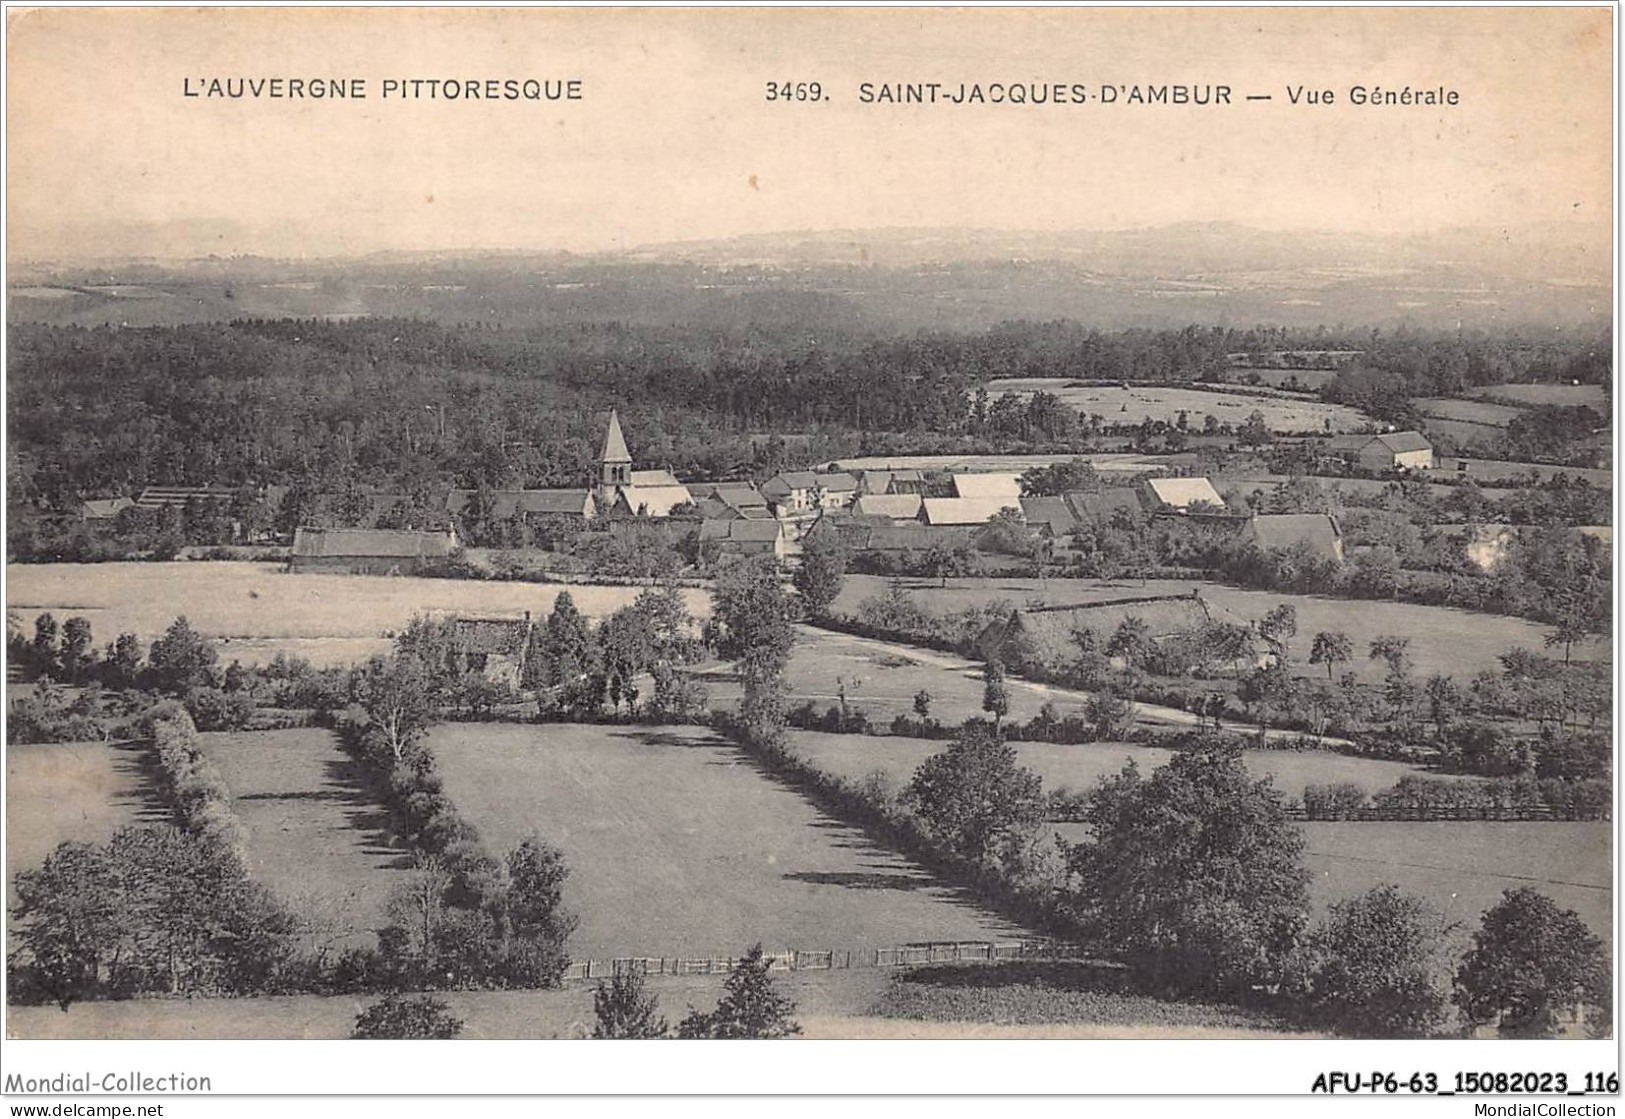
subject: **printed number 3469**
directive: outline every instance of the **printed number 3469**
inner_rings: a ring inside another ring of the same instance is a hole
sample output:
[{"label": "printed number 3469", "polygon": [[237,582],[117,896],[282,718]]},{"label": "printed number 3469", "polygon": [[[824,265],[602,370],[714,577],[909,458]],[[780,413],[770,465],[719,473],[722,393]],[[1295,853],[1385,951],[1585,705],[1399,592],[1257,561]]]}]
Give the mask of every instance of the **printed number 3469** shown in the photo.
[{"label": "printed number 3469", "polygon": [[805,82],[783,82],[767,81],[765,100],[769,102],[778,101],[815,102],[824,100],[821,84],[817,81]]}]

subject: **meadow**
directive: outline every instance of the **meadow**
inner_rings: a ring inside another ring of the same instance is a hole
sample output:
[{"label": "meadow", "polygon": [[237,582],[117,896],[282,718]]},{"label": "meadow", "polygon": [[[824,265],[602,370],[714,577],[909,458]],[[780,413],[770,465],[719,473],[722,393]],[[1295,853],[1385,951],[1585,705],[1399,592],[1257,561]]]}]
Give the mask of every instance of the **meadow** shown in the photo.
[{"label": "meadow", "polygon": [[581,919],[568,947],[575,958],[731,954],[759,941],[771,949],[857,949],[936,940],[987,940],[1025,935],[1021,930],[978,908],[901,856],[871,843],[862,832],[824,814],[788,787],[762,774],[740,750],[706,728],[563,725],[458,724],[438,726],[428,738],[447,792],[494,852],[505,852],[533,833],[562,850],[571,874],[564,886],[564,901]]},{"label": "meadow", "polygon": [[[473,581],[449,579],[287,573],[277,564],[229,561],[200,562],[8,565],[7,610],[29,632],[38,613],[51,612],[60,620],[78,614],[90,619],[98,646],[127,631],[149,643],[183,613],[196,630],[219,641],[222,662],[264,663],[280,652],[305,656],[317,665],[351,664],[388,649],[392,636],[418,612],[520,617],[527,611],[539,618],[549,612],[558,593],[567,589],[585,615],[600,619],[637,598],[641,588]],[[690,588],[683,593],[692,613],[709,613],[709,595]]]},{"label": "meadow", "polygon": [[1064,378],[1014,378],[989,381],[987,390],[992,398],[1008,393],[1024,396],[1041,391],[1057,396],[1064,405],[1101,415],[1107,424],[1138,424],[1146,419],[1174,422],[1180,412],[1185,412],[1190,431],[1199,432],[1210,414],[1219,422],[1239,428],[1253,411],[1261,412],[1270,431],[1286,433],[1344,432],[1366,430],[1373,424],[1371,418],[1351,407],[1298,397],[1286,397],[1267,390],[1254,394],[1239,392],[1215,392],[1175,386],[1083,386]]},{"label": "meadow", "polygon": [[1226,370],[1225,377],[1229,382],[1250,383],[1255,375],[1263,385],[1279,389],[1295,386],[1304,391],[1316,392],[1336,379],[1340,371],[1336,369],[1300,369],[1235,366]]},{"label": "meadow", "polygon": [[122,826],[169,823],[170,815],[159,799],[146,765],[147,751],[141,744],[82,742],[25,745],[6,743],[6,870],[8,905],[13,898],[12,880],[17,871],[38,868],[57,845],[66,841],[105,843]]},{"label": "meadow", "polygon": [[[1420,676],[1442,672],[1466,681],[1481,669],[1500,669],[1497,657],[1515,645],[1541,652],[1548,627],[1527,620],[1450,608],[1367,600],[1352,600],[1239,589],[1216,583],[1173,580],[1046,580],[1022,578],[950,579],[945,589],[932,579],[906,579],[903,584],[920,605],[940,615],[999,600],[1018,606],[1040,601],[1047,604],[1082,604],[1105,600],[1188,593],[1197,588],[1217,619],[1232,622],[1253,622],[1281,603],[1291,603],[1297,611],[1298,635],[1292,646],[1300,675],[1323,671],[1307,665],[1308,646],[1317,631],[1343,631],[1354,641],[1357,659],[1339,671],[1355,671],[1364,682],[1381,681],[1385,667],[1364,657],[1371,639],[1395,634],[1409,638],[1413,671]],[[863,599],[885,592],[888,580],[877,576],[849,576],[833,609],[855,616]],[[1578,659],[1607,656],[1607,641],[1594,639],[1575,647]]]},{"label": "meadow", "polygon": [[244,853],[249,873],[310,924],[312,947],[338,948],[371,946],[375,929],[385,924],[385,902],[411,864],[410,854],[389,842],[384,811],[367,793],[359,767],[340,749],[333,732],[319,727],[277,731],[203,734],[198,738],[232,794],[232,809],[245,831]]},{"label": "meadow", "polygon": [[1543,384],[1505,384],[1484,386],[1470,390],[1467,394],[1471,397],[1525,407],[1550,406],[1585,406],[1607,413],[1607,389],[1602,385]]},{"label": "meadow", "polygon": [[1417,412],[1426,417],[1460,422],[1487,428],[1505,428],[1511,421],[1524,413],[1524,409],[1513,406],[1476,400],[1468,400],[1452,398],[1415,398],[1410,402]]}]

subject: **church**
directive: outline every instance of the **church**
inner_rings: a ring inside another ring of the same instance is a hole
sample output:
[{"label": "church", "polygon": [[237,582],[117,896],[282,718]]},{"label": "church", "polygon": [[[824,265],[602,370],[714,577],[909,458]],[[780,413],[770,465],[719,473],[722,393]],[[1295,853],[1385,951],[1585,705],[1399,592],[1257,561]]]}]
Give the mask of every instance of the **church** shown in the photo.
[{"label": "church", "polygon": [[[503,490],[492,493],[488,515],[497,520],[548,515],[558,515],[587,518],[616,511],[629,515],[659,518],[669,516],[674,508],[694,502],[690,491],[667,470],[635,470],[616,412],[612,408],[599,457],[595,484],[583,488]],[[455,516],[466,513],[478,497],[475,490],[452,490],[447,499],[447,511]]]}]

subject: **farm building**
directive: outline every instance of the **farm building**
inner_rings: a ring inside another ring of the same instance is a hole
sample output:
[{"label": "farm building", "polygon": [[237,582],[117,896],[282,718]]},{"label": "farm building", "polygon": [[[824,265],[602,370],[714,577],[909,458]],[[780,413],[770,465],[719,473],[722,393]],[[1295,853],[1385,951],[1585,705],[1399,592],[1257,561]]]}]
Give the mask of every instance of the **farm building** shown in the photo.
[{"label": "farm building", "polygon": [[1014,504],[1021,497],[1020,474],[1001,472],[997,473],[957,473],[952,476],[955,497],[963,499],[1007,499],[1010,504]]},{"label": "farm building", "polygon": [[199,487],[174,486],[169,487],[148,486],[135,500],[134,504],[142,508],[156,509],[168,506],[181,509],[193,501],[203,501],[229,503],[236,497],[236,491],[226,487],[205,486]]},{"label": "farm building", "polygon": [[[486,515],[493,520],[506,520],[516,517],[527,520],[535,517],[552,515],[591,518],[598,512],[597,500],[591,489],[572,489],[518,490],[491,491],[490,505]],[[478,490],[452,490],[447,496],[446,511],[454,515],[471,515],[477,510]]]},{"label": "farm building", "polygon": [[1036,496],[1020,498],[1020,507],[1027,523],[1052,539],[1070,535],[1078,528],[1079,522],[1063,496]]},{"label": "farm building", "polygon": [[1256,515],[1249,518],[1243,535],[1262,551],[1280,550],[1285,551],[1301,545],[1307,548],[1316,557],[1338,563],[1343,562],[1343,543],[1341,530],[1336,518],[1326,514],[1280,514],[1276,515]]},{"label": "farm building", "polygon": [[743,482],[725,482],[721,483],[697,483],[689,487],[701,516],[707,519],[738,519],[742,518],[765,519],[772,516],[767,500],[752,484]]},{"label": "farm building", "polygon": [[1126,487],[1113,487],[1097,491],[1072,491],[1063,495],[1079,522],[1106,525],[1116,523],[1137,524],[1144,518],[1145,510],[1136,490]]},{"label": "farm building", "polygon": [[928,498],[922,498],[920,518],[923,523],[934,526],[951,525],[975,525],[984,524],[1005,509],[1013,508],[1020,512],[1019,497],[945,498]]},{"label": "farm building", "polygon": [[125,497],[108,499],[93,499],[82,502],[80,509],[80,519],[87,521],[101,521],[114,519],[123,509],[132,507],[136,504],[132,499]]},{"label": "farm building", "polygon": [[788,544],[782,523],[777,520],[738,518],[726,520],[714,519],[702,521],[700,531],[700,543],[713,542],[721,553],[739,555],[771,555],[782,561],[787,553]]},{"label": "farm building", "polygon": [[1466,559],[1483,573],[1493,573],[1504,561],[1518,535],[1517,527],[1503,524],[1489,524],[1467,525],[1454,524],[1435,526],[1445,538],[1459,542]]},{"label": "farm building", "polygon": [[522,619],[500,618],[453,618],[450,624],[450,658],[453,671],[478,673],[488,680],[517,689],[521,686],[530,650],[534,626],[527,611]]},{"label": "farm building", "polygon": [[912,469],[890,471],[869,470],[861,472],[858,479],[859,495],[885,495],[905,493],[919,493],[924,487],[924,478],[921,471]]},{"label": "farm building", "polygon": [[1077,634],[1087,629],[1102,650],[1125,620],[1135,619],[1144,625],[1152,642],[1201,631],[1212,620],[1209,608],[1198,592],[1187,594],[1115,600],[1091,604],[1019,608],[1008,617],[990,622],[975,639],[977,648],[983,659],[998,659],[1016,668],[1028,663],[1058,667],[1075,659],[1078,652]]},{"label": "farm building", "polygon": [[781,517],[801,516],[824,510],[848,508],[857,497],[858,481],[852,475],[844,473],[819,474],[809,471],[783,471],[762,485],[761,491]]},{"label": "farm building", "polygon": [[1188,478],[1149,478],[1143,485],[1142,496],[1151,510],[1157,512],[1189,513],[1192,506],[1204,503],[1220,511],[1225,509],[1224,500],[1206,477]]},{"label": "farm building", "polygon": [[455,534],[450,531],[424,531],[365,529],[337,529],[300,527],[296,531],[290,563],[290,571],[365,574],[407,574],[448,558],[457,546]]},{"label": "farm building", "polygon": [[850,522],[850,529],[843,526],[843,536],[858,550],[895,554],[928,551],[934,547],[942,547],[950,551],[971,545],[974,530],[964,527],[935,527],[920,523],[877,523],[867,524]]},{"label": "farm building", "polygon": [[1328,453],[1344,458],[1366,469],[1381,471],[1400,469],[1431,469],[1434,464],[1432,444],[1420,433],[1415,431],[1376,434],[1334,436],[1326,445]]},{"label": "farm building", "polygon": [[917,494],[865,494],[858,497],[853,507],[854,515],[879,517],[895,520],[917,520],[922,510],[922,498]]}]

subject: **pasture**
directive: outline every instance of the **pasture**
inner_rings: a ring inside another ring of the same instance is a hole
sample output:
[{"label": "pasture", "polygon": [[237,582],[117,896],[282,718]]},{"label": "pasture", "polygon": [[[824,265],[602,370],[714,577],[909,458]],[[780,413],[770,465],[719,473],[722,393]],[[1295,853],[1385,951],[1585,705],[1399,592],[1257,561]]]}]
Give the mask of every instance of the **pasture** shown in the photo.
[{"label": "pasture", "polygon": [[[303,656],[320,666],[354,663],[389,647],[389,639],[418,612],[520,617],[527,610],[539,618],[549,612],[558,593],[567,589],[585,615],[599,619],[634,600],[642,588],[475,581],[427,578],[285,573],[277,564],[228,561],[201,562],[9,565],[7,571],[7,608],[29,632],[38,613],[51,612],[61,621],[79,613],[91,621],[98,647],[127,631],[147,642],[162,634],[177,615],[185,614],[195,629],[219,642],[220,659],[262,664],[281,652]],[[691,588],[683,592],[692,613],[709,613],[708,594]]]},{"label": "pasture", "polygon": [[[858,780],[878,770],[887,774],[900,787],[907,784],[922,761],[945,748],[946,743],[905,737],[850,735],[791,730],[791,741],[800,754],[825,772]],[[1065,786],[1076,792],[1088,791],[1102,778],[1117,774],[1132,759],[1145,774],[1167,762],[1174,752],[1165,748],[1119,743],[1068,745],[1034,742],[1015,742],[1020,763],[1040,775],[1048,792]],[[1250,772],[1259,777],[1269,776],[1285,795],[1300,799],[1305,785],[1350,781],[1374,793],[1419,770],[1402,763],[1319,752],[1264,751],[1248,750],[1242,755]]]},{"label": "pasture", "polygon": [[[1458,458],[1439,456],[1436,460],[1436,470],[1447,471],[1487,484],[1522,485],[1549,480],[1562,475],[1574,480],[1583,479],[1593,486],[1611,488],[1613,483],[1612,471],[1605,469],[1575,467],[1475,458]],[[1467,464],[1465,469],[1460,468],[1462,463]]]},{"label": "pasture", "polygon": [[575,958],[727,954],[761,941],[770,949],[863,948],[932,940],[984,940],[1023,935],[1020,930],[975,906],[907,860],[870,842],[862,832],[823,814],[792,789],[762,774],[744,753],[706,728],[557,725],[454,724],[437,727],[429,736],[447,792],[494,853],[506,853],[532,832],[561,849],[571,873],[564,886],[565,903],[582,921],[568,947]]},{"label": "pasture", "polygon": [[1009,392],[1023,397],[1041,391],[1058,397],[1062,403],[1088,414],[1100,414],[1106,424],[1137,424],[1147,419],[1175,422],[1179,413],[1185,411],[1190,431],[1200,432],[1207,416],[1239,428],[1253,411],[1261,412],[1270,431],[1286,433],[1356,432],[1370,427],[1371,418],[1350,407],[1297,397],[1286,397],[1265,389],[1257,394],[1206,391],[1178,386],[1083,386],[1064,378],[1014,378],[989,381],[988,392],[994,398]]},{"label": "pasture", "polygon": [[1302,369],[1235,366],[1227,369],[1224,374],[1226,381],[1238,383],[1252,383],[1255,376],[1258,382],[1271,388],[1317,392],[1336,379],[1340,371],[1336,369]]},{"label": "pasture", "polygon": [[373,930],[385,924],[385,902],[411,864],[410,855],[388,842],[385,813],[367,793],[359,767],[340,750],[333,732],[318,727],[278,731],[202,734],[199,739],[231,792],[233,812],[246,831],[245,858],[249,873],[310,924],[311,947],[337,948],[371,946]]},{"label": "pasture", "polygon": [[1468,400],[1452,398],[1416,398],[1411,400],[1411,404],[1420,415],[1433,419],[1448,420],[1482,427],[1502,429],[1525,412],[1521,408],[1478,400]]},{"label": "pasture", "polygon": [[[1356,645],[1357,659],[1339,671],[1355,671],[1364,682],[1380,683],[1385,669],[1364,656],[1371,640],[1388,635],[1408,636],[1414,672],[1420,676],[1442,672],[1466,681],[1483,668],[1499,669],[1498,656],[1517,644],[1541,652],[1548,627],[1522,619],[1440,607],[1378,601],[1340,599],[1245,590],[1214,583],[1171,580],[1047,580],[1019,578],[950,579],[945,589],[932,579],[907,579],[904,584],[919,604],[937,614],[947,614],[1002,599],[1018,606],[1040,601],[1049,604],[1081,604],[1103,600],[1187,593],[1197,587],[1217,619],[1233,622],[1254,622],[1280,603],[1292,603],[1298,614],[1298,635],[1291,646],[1301,675],[1322,671],[1307,665],[1308,648],[1317,631],[1343,631]],[[878,576],[849,576],[834,609],[855,616],[862,599],[884,593],[888,581]],[[1593,639],[1575,649],[1583,660],[1607,655],[1607,642]]]},{"label": "pasture", "polygon": [[1521,407],[1556,406],[1587,406],[1605,414],[1608,410],[1606,386],[1600,385],[1544,384],[1508,384],[1483,386],[1470,390],[1467,395],[1479,399],[1500,402]]},{"label": "pasture", "polygon": [[66,841],[102,843],[121,827],[142,824],[168,824],[172,818],[159,799],[147,767],[147,750],[138,743],[76,742],[28,745],[6,744],[6,870],[8,901],[13,877],[20,870],[37,868],[57,845]]},{"label": "pasture", "polygon": [[1019,472],[1082,459],[1100,473],[1125,475],[1166,470],[1168,456],[1121,451],[1083,454],[975,455],[924,455],[864,456],[834,460],[826,464],[832,470],[867,470],[912,469],[955,472],[1011,471]]}]

